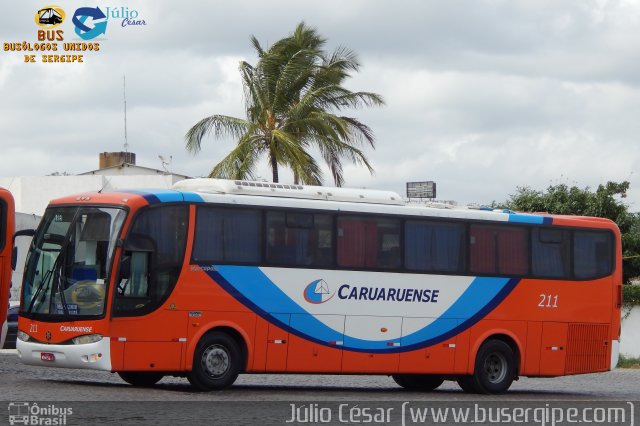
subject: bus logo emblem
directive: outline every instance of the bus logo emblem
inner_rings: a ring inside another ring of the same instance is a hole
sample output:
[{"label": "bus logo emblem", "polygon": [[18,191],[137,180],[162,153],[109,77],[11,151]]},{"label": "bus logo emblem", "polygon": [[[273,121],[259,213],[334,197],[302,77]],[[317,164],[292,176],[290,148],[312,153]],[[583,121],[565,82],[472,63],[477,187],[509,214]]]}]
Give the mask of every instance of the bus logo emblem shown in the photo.
[{"label": "bus logo emblem", "polygon": [[321,304],[326,302],[332,298],[334,294],[330,289],[327,283],[323,279],[319,279],[310,283],[305,287],[304,292],[304,297],[307,302],[314,304]]}]

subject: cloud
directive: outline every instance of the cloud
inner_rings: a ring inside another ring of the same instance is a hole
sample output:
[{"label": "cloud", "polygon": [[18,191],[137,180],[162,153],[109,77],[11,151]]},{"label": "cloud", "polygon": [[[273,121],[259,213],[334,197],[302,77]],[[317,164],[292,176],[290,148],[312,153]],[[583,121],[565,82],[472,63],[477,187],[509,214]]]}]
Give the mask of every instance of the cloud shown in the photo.
[{"label": "cloud", "polygon": [[[640,157],[636,136],[640,133],[640,62],[636,51],[640,41],[640,5],[632,1],[520,1],[492,0],[476,1],[372,0],[301,2],[291,0],[257,1],[140,1],[123,1],[117,4],[138,12],[148,25],[122,28],[118,19],[111,18],[99,52],[87,55],[84,64],[24,64],[21,52],[0,51],[0,139],[3,150],[0,159],[1,176],[40,175],[58,171],[78,173],[96,168],[98,152],[122,150],[124,140],[123,74],[127,82],[127,128],[129,145],[141,165],[162,168],[157,155],[173,156],[173,171],[193,176],[204,176],[235,145],[233,140],[205,139],[201,153],[194,157],[184,150],[184,134],[190,126],[209,114],[244,115],[242,92],[238,69],[239,60],[257,61],[248,39],[253,33],[265,47],[288,34],[303,20],[326,37],[329,49],[344,45],[358,52],[363,68],[347,83],[351,89],[381,93],[387,101],[386,107],[346,112],[371,126],[377,137],[376,150],[365,150],[377,172],[372,177],[366,170],[349,165],[345,169],[347,185],[404,191],[405,181],[436,180],[440,198],[482,203],[505,200],[519,185],[542,189],[557,181],[593,187],[608,180],[632,179],[628,200],[638,210],[640,184],[636,178]],[[34,41],[37,29],[33,22],[34,6],[23,2],[9,4],[0,19],[3,30],[0,42]],[[63,5],[69,17],[84,2],[70,1]],[[262,177],[271,178],[266,160],[258,172]],[[70,25],[66,27],[65,40],[77,39]],[[291,179],[289,172],[282,172],[283,179]]]}]

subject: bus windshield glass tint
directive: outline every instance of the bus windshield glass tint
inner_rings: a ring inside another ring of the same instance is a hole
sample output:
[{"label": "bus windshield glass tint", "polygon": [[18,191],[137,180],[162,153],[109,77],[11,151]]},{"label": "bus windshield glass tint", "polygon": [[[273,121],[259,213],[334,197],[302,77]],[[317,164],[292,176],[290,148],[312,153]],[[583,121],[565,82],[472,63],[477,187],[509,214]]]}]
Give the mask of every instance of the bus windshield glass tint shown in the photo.
[{"label": "bus windshield glass tint", "polygon": [[104,311],[106,288],[114,249],[126,214],[124,210],[113,208],[96,208],[61,207],[48,209],[34,238],[27,260],[22,298],[22,310],[27,314],[71,316],[89,316],[102,315]]}]

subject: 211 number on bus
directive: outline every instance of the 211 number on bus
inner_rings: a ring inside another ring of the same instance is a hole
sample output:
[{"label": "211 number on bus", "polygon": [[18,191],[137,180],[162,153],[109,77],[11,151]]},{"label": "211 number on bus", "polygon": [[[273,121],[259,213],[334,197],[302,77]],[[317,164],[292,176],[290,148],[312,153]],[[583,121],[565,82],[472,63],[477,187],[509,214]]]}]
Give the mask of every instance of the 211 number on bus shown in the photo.
[{"label": "211 number on bus", "polygon": [[558,295],[544,294],[540,294],[539,297],[540,297],[540,301],[538,305],[538,307],[547,308],[557,308],[558,306]]}]

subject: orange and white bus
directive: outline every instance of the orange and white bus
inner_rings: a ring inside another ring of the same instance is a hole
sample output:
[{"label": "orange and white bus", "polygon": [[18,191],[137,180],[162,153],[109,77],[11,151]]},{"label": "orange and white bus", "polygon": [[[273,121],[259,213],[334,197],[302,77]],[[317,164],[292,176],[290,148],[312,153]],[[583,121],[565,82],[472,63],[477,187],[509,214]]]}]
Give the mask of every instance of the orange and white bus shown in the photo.
[{"label": "orange and white bus", "polygon": [[133,385],[152,385],[166,375],[185,376],[199,390],[221,389],[231,385],[240,373],[388,374],[405,388],[433,390],[445,380],[456,380],[467,392],[498,393],[506,391],[518,376],[538,377],[607,371],[617,365],[622,283],[620,232],[614,223],[606,219],[407,205],[393,192],[192,178],[175,184],[172,190],[146,190],[83,194],[51,202],[34,237],[24,276],[17,348],[23,363],[42,366],[96,369],[115,372]]},{"label": "orange and white bus", "polygon": [[11,282],[13,251],[13,236],[15,225],[15,213],[14,200],[10,192],[0,187],[0,330],[0,349],[4,346],[8,328],[7,321],[7,315]]}]

